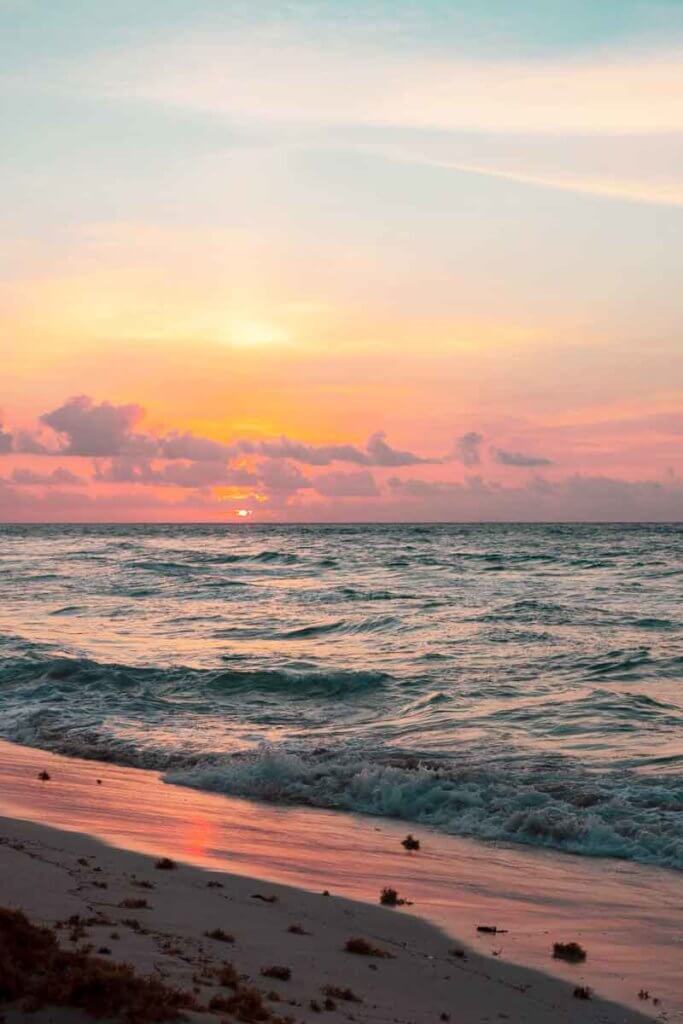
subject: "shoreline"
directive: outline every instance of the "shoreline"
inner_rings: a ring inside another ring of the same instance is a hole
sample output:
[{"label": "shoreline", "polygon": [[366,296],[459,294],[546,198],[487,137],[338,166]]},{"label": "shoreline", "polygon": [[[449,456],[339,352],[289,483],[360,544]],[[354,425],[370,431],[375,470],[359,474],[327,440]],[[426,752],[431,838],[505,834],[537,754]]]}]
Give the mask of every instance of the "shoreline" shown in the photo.
[{"label": "shoreline", "polygon": [[[676,872],[533,850],[490,846],[418,829],[423,847],[418,855],[405,854],[399,843],[409,827],[404,823],[301,808],[273,807],[164,784],[155,772],[69,758],[1,741],[0,746],[0,813],[6,816],[1,833],[73,852],[87,848],[116,875],[132,857],[149,872],[146,855],[167,855],[190,866],[164,880],[164,887],[191,876],[196,887],[207,871],[231,873],[221,877],[230,896],[260,885],[289,885],[287,900],[315,916],[323,889],[333,894],[324,906],[341,906],[374,935],[431,949],[446,973],[456,973],[447,949],[465,944],[469,974],[488,977],[488,988],[475,999],[495,1003],[488,1016],[510,1011],[492,995],[507,978],[524,987],[531,975],[534,990],[552,1003],[554,1016],[566,1011],[569,1019],[590,1019],[605,997],[621,1005],[609,1009],[610,1020],[628,1020],[665,1014],[668,1021],[683,1020],[683,996],[677,970],[680,954],[680,879]],[[586,964],[569,965],[551,959],[552,941],[578,940],[589,951]],[[25,890],[26,911],[49,921],[49,897],[43,884]],[[391,885],[414,904],[407,911],[376,906],[382,886]],[[433,1020],[456,1006],[439,1009],[426,999],[412,1009],[409,1020]],[[519,1004],[516,1020],[548,1019],[533,998]],[[0,904],[9,905],[8,877],[26,871],[17,864],[0,875]],[[580,1004],[570,996],[576,984],[593,987],[596,998]],[[289,953],[292,942],[283,925],[271,956]],[[384,977],[390,969],[382,963],[376,972],[364,965],[360,977]],[[476,932],[477,922],[507,930],[494,936]],[[351,961],[363,960],[335,951],[348,975]],[[390,1010],[389,992],[374,992],[372,996]],[[440,979],[435,994],[436,1001],[450,998],[448,985],[442,992]],[[637,1000],[642,987],[661,1002]],[[259,949],[258,928],[245,947]],[[43,768],[51,774],[48,783],[36,779]],[[3,861],[10,850],[5,840],[0,848]],[[591,885],[600,893],[599,903],[592,898]],[[458,989],[456,1004],[461,1007],[463,993]],[[183,935],[188,921],[177,921]]]}]

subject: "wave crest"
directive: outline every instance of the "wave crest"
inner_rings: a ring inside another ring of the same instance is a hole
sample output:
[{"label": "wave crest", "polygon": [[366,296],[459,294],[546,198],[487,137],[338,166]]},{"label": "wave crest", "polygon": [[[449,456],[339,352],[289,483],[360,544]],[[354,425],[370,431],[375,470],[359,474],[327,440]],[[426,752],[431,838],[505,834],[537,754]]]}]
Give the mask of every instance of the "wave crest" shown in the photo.
[{"label": "wave crest", "polygon": [[654,782],[625,772],[595,778],[562,760],[541,766],[519,768],[441,765],[408,758],[380,760],[357,748],[329,748],[306,751],[264,746],[251,753],[170,769],[165,776],[167,782],[244,797],[392,817],[431,826],[445,832],[488,840],[501,840],[557,849],[578,854],[615,857],[683,869],[683,832],[681,826],[683,795],[675,778]]}]

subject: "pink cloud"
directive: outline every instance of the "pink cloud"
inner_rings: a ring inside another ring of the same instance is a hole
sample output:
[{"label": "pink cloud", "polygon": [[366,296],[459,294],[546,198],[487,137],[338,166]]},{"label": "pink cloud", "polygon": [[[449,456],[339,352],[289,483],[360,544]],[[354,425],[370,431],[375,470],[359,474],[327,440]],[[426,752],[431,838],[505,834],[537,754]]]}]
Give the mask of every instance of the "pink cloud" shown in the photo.
[{"label": "pink cloud", "polygon": [[475,431],[469,431],[460,437],[456,442],[454,453],[454,457],[463,463],[467,467],[478,465],[481,461],[481,446],[484,439],[482,434]]},{"label": "pink cloud", "polygon": [[[487,424],[487,434],[473,429],[459,436],[449,457],[429,457],[389,444],[383,431],[373,433],[364,446],[353,443],[315,444],[289,438],[220,440],[175,429],[165,433],[143,431],[144,408],[136,403],[116,404],[79,396],[40,417],[41,433],[0,428],[0,451],[12,469],[1,481],[0,519],[34,519],[159,518],[164,520],[202,518],[220,520],[229,515],[224,490],[235,487],[259,518],[301,520],[353,518],[372,520],[675,520],[683,518],[682,485],[665,467],[677,465],[682,419],[673,412],[585,425],[541,425],[520,420]],[[45,472],[45,457],[68,459],[70,464]],[[551,467],[547,475],[523,473],[523,482],[512,483],[514,472]],[[619,423],[626,427],[618,449],[611,436],[619,437]],[[478,466],[477,475],[464,475],[459,461],[467,470]],[[553,458],[538,453],[537,445],[549,448]],[[644,456],[655,451],[658,459],[648,463]],[[645,434],[656,439],[645,448]]]},{"label": "pink cloud", "polygon": [[494,461],[502,465],[510,467],[525,468],[548,466],[552,464],[552,460],[547,458],[515,451],[508,451],[498,448],[492,448],[492,454]]},{"label": "pink cloud", "polygon": [[156,446],[148,437],[132,433],[132,427],[144,416],[144,409],[136,404],[121,405],[117,406],[107,402],[96,404],[88,396],[78,396],[70,399],[58,408],[41,416],[41,421],[57,433],[62,441],[61,454],[88,456],[99,456],[148,453]]},{"label": "pink cloud", "polygon": [[364,450],[352,444],[312,445],[282,437],[276,440],[254,441],[245,440],[236,442],[232,449],[247,454],[262,454],[274,459],[284,458],[315,466],[322,466],[337,462],[344,462],[362,465],[385,467],[394,467],[435,463],[441,460],[422,457],[412,452],[395,449],[387,442],[385,432],[379,431],[371,435]]},{"label": "pink cloud", "polygon": [[24,486],[83,486],[87,484],[87,480],[75,474],[68,469],[60,466],[49,473],[40,473],[28,468],[17,467],[13,470],[10,479],[13,484]]},{"label": "pink cloud", "polygon": [[185,459],[197,462],[202,461],[214,462],[220,460],[226,460],[234,454],[234,449],[227,445],[210,439],[196,436],[188,432],[182,433],[172,433],[160,439],[159,444],[159,454],[166,459]]},{"label": "pink cloud", "polygon": [[318,475],[315,479],[314,486],[317,493],[329,498],[362,497],[377,497],[381,493],[372,474],[368,471],[357,471],[355,472],[332,472]]},{"label": "pink cloud", "polygon": [[223,485],[225,486],[255,484],[259,478],[247,470],[239,467],[230,467],[226,462],[216,461],[174,461],[157,467],[148,459],[122,456],[110,460],[108,463],[97,462],[94,479],[102,483],[132,483],[150,486],[172,486],[184,488],[200,488]]}]

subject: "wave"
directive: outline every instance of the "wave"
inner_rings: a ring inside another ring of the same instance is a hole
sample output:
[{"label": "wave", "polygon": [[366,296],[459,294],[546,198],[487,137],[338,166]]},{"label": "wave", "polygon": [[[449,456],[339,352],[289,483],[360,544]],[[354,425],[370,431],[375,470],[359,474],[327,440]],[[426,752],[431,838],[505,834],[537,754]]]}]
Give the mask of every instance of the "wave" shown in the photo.
[{"label": "wave", "polygon": [[366,618],[359,621],[337,620],[332,622],[295,628],[278,634],[274,634],[275,639],[288,640],[314,638],[332,634],[352,635],[362,633],[378,632],[395,629],[400,621],[393,616],[376,616]]},{"label": "wave", "polygon": [[293,669],[201,669],[182,666],[134,666],[98,662],[84,658],[22,654],[17,657],[4,659],[0,665],[0,694],[7,700],[13,693],[22,697],[41,695],[55,702],[66,696],[66,689],[77,692],[83,701],[94,695],[105,698],[118,692],[135,690],[139,695],[152,700],[176,695],[183,698],[221,691],[260,692],[281,692],[294,699],[304,696],[327,697],[345,696],[381,686],[392,678],[380,671]]},{"label": "wave", "polygon": [[584,855],[619,858],[683,869],[683,792],[680,781],[666,778],[654,781],[627,772],[595,777],[562,759],[519,766],[491,767],[431,763],[413,758],[379,759],[356,747],[303,751],[264,746],[248,754],[167,769],[166,782],[237,796],[390,817],[433,827],[448,833],[486,840],[508,841]]},{"label": "wave", "polygon": [[[683,870],[683,778],[680,760],[669,755],[656,776],[627,768],[587,770],[576,757],[524,754],[483,741],[461,741],[452,733],[449,754],[419,755],[382,744],[390,724],[381,711],[390,703],[399,723],[416,722],[424,740],[433,721],[438,722],[452,696],[439,689],[423,693],[385,673],[370,671],[321,671],[313,665],[275,669],[128,666],[60,656],[16,642],[17,655],[0,663],[1,735],[10,740],[74,756],[99,759],[162,771],[167,782],[241,797],[391,817],[482,840],[521,843],[585,855],[616,857]],[[595,729],[595,712],[603,712],[602,738],[612,729],[636,729],[655,716],[663,727],[676,728],[676,706],[642,695],[596,690],[560,705],[545,700],[525,708],[498,709],[491,717],[518,727],[523,720],[553,716],[558,729],[586,732]],[[319,732],[304,743],[291,738],[277,746],[253,746],[253,737],[286,721],[305,736],[309,720]],[[356,721],[359,708],[379,717],[380,733],[358,733],[346,743],[344,722]],[[222,749],[227,728],[245,727],[251,750]],[[341,722],[341,732],[331,741],[322,739],[328,722]],[[400,691],[412,704],[397,704]]]},{"label": "wave", "polygon": [[132,560],[127,563],[128,568],[156,573],[160,575],[191,575],[196,572],[209,571],[212,566],[230,565],[251,563],[260,564],[294,565],[301,561],[300,557],[294,553],[267,549],[258,552],[238,554],[230,553],[207,554],[192,552],[187,560],[178,561],[158,558]]}]

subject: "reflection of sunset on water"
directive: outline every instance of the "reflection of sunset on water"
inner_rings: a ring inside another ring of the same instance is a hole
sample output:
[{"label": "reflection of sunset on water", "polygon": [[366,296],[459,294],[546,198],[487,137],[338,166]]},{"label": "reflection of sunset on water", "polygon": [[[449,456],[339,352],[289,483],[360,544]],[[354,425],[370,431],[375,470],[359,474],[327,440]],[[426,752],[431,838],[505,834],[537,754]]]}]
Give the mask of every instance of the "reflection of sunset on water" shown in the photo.
[{"label": "reflection of sunset on water", "polygon": [[214,850],[218,847],[219,833],[215,822],[199,814],[192,814],[184,824],[184,829],[181,839],[182,857],[197,863],[208,859]]}]

